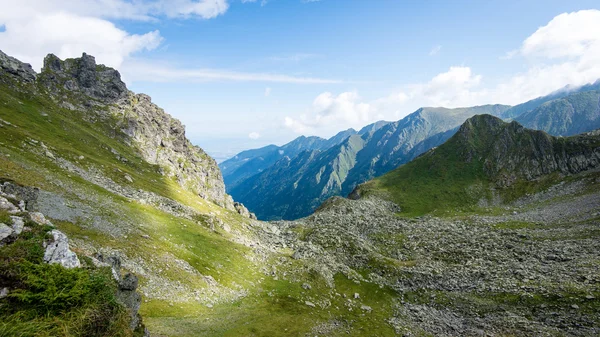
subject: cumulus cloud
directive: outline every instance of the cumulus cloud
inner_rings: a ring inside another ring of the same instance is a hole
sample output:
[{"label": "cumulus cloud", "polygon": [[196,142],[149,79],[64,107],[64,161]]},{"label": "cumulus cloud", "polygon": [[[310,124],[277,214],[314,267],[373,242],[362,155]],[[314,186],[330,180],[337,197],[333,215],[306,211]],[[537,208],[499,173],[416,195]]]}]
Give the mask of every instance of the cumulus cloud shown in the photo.
[{"label": "cumulus cloud", "polygon": [[0,33],[0,44],[5,52],[22,60],[30,63],[37,69],[41,68],[43,56],[50,52],[57,54],[61,58],[78,57],[85,51],[95,56],[101,62],[115,68],[119,68],[124,59],[133,53],[144,50],[151,50],[157,47],[162,40],[159,31],[154,31],[140,35],[127,33],[108,21],[96,18],[79,16],[64,12],[39,14],[29,19],[4,20],[6,30]]},{"label": "cumulus cloud", "polygon": [[[514,105],[561,89],[567,85],[578,86],[593,82],[600,79],[600,10],[584,10],[576,12],[560,14],[526,38],[518,48],[508,52],[500,59],[520,59],[529,66],[525,71],[507,76],[504,80],[493,86],[485,85],[483,75],[475,73],[469,66],[455,66],[423,83],[405,85],[402,89],[380,98],[367,102],[359,102],[357,93],[345,93],[335,96],[330,93],[320,94],[313,103],[313,114],[303,114],[296,118],[288,116],[284,120],[284,125],[297,132],[317,133],[336,124],[338,130],[351,126],[361,120],[363,125],[383,117],[387,119],[400,119],[421,106],[442,106],[451,108],[456,107],[498,103]],[[439,53],[439,48],[434,48],[430,54]]]},{"label": "cumulus cloud", "polygon": [[4,12],[0,16],[8,16],[29,17],[33,13],[47,13],[59,11],[65,11],[83,16],[87,16],[107,18],[143,20],[153,20],[161,17],[176,18],[184,18],[195,17],[203,19],[210,19],[225,13],[229,7],[228,0],[138,0],[134,1],[118,0],[19,0],[18,2],[9,0],[0,0]]},{"label": "cumulus cloud", "polygon": [[346,125],[350,127],[359,127],[367,123],[373,118],[372,113],[372,109],[370,105],[359,101],[361,97],[355,92],[346,92],[336,95],[329,92],[324,92],[316,97],[312,103],[312,107],[308,113],[303,114],[297,118],[293,118],[289,116],[285,117],[284,121],[284,125],[289,128],[298,133],[309,132],[313,132],[319,129],[341,125]]},{"label": "cumulus cloud", "polygon": [[512,58],[523,57],[531,66],[524,72],[514,75],[507,81],[499,85],[493,90],[491,98],[513,104],[542,95],[561,88],[568,84],[577,86],[593,82],[600,77],[600,10],[583,10],[581,11],[561,14],[555,17],[546,25],[539,28],[523,42],[520,48],[508,53]]},{"label": "cumulus cloud", "polygon": [[252,132],[247,136],[251,139],[255,140],[260,138],[262,136],[257,132]]},{"label": "cumulus cloud", "polygon": [[271,93],[272,89],[270,87],[266,87],[264,92],[264,96],[267,97],[269,97]]},{"label": "cumulus cloud", "polygon": [[173,17],[210,19],[226,12],[228,8],[228,0],[146,0],[132,1],[118,0],[90,0],[86,1],[72,0],[63,1],[53,0],[22,0],[18,1],[0,0],[0,26],[4,27],[0,32],[0,44],[4,52],[30,63],[39,70],[43,57],[50,52],[62,58],[77,57],[84,51],[94,55],[100,63],[119,68],[125,59],[136,52],[155,49],[162,41],[159,31],[152,31],[142,34],[131,34],[115,26],[109,19],[152,20],[162,17],[175,18]]}]

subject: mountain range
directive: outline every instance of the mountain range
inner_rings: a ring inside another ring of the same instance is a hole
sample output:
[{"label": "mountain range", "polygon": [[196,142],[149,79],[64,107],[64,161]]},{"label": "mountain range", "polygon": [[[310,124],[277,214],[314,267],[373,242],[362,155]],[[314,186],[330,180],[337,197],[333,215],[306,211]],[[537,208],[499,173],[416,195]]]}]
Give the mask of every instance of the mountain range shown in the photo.
[{"label": "mountain range", "polygon": [[[466,119],[477,114],[489,114],[505,119],[514,119],[527,127],[546,131],[553,135],[567,136],[600,128],[599,82],[578,88],[568,88],[515,106],[493,105],[454,109],[438,108],[421,108],[398,122],[380,123],[369,132],[350,134],[346,131],[334,136],[336,142],[320,140],[321,147],[314,146],[294,147],[300,151],[289,152],[287,156],[280,155],[279,161],[273,156],[265,156],[257,150],[246,151],[221,164],[228,192],[237,200],[243,203],[261,219],[294,219],[308,215],[330,196],[347,195],[359,184],[390,171],[449,139]],[[257,171],[253,165],[234,165],[241,160],[251,163],[261,162],[261,166]],[[286,145],[302,143],[307,138],[301,137]]]},{"label": "mountain range", "polygon": [[[569,136],[555,136],[496,118],[509,108],[499,105],[460,109],[425,108],[396,123],[377,123],[357,132],[351,129],[332,140],[309,139],[286,148],[269,147],[258,152],[284,155],[262,171],[299,190],[323,189],[350,190],[351,199],[334,196],[321,203],[312,215],[292,221],[261,222],[225,192],[223,177],[214,160],[187,139],[182,123],[154,104],[149,96],[130,92],[116,70],[97,64],[91,55],[62,60],[50,53],[38,74],[30,66],[0,52],[0,318],[0,336],[481,336],[594,336],[600,334],[600,277],[597,270],[600,259],[600,130]],[[576,130],[580,122],[596,123],[591,102],[599,96],[588,91],[549,101],[523,116],[560,130]],[[383,174],[360,185],[343,184],[358,173],[352,171],[370,157],[369,175]],[[542,119],[553,106],[568,120]],[[298,175],[289,174],[291,166],[303,168]],[[292,159],[278,151],[298,152]],[[379,156],[364,150],[384,149]]]}]

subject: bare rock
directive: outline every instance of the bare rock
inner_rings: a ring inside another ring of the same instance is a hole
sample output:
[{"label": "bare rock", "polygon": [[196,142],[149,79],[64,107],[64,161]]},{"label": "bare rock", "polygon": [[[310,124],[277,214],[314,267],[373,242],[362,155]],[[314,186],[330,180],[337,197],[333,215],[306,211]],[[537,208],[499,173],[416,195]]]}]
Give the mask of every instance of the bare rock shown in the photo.
[{"label": "bare rock", "polygon": [[7,287],[3,287],[5,288],[0,289],[0,299],[7,297],[9,293],[9,289]]},{"label": "bare rock", "polygon": [[46,225],[53,226],[51,222],[45,218],[45,217],[42,213],[36,212],[32,212],[28,214],[30,220],[40,225]]},{"label": "bare rock", "polygon": [[21,234],[24,228],[24,221],[22,217],[15,216],[11,216],[12,224],[12,228],[16,235],[17,235]]},{"label": "bare rock", "polygon": [[14,230],[10,227],[5,224],[1,223],[0,224],[0,243],[4,243],[9,240],[12,235],[14,234]]},{"label": "bare rock", "polygon": [[0,50],[0,70],[26,81],[27,82],[34,82],[37,76],[36,72],[35,72],[30,64],[24,63],[14,58],[7,55]]},{"label": "bare rock", "polygon": [[4,210],[10,213],[18,213],[19,211],[19,209],[13,204],[5,198],[4,197],[0,197],[0,210]]},{"label": "bare rock", "polygon": [[53,264],[57,263],[67,268],[76,268],[81,266],[80,262],[76,254],[70,250],[67,236],[63,233],[55,229],[50,232],[53,238],[50,242],[46,243],[46,250],[44,254],[44,261],[48,263]]}]

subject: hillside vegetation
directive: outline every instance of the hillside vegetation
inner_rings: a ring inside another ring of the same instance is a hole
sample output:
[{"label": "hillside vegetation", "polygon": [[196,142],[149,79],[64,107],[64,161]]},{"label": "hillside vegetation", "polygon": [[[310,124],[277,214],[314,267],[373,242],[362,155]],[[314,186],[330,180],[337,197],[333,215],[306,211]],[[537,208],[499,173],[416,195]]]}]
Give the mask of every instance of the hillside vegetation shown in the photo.
[{"label": "hillside vegetation", "polygon": [[560,181],[562,176],[600,167],[600,137],[597,133],[563,138],[553,137],[542,131],[528,130],[516,122],[506,123],[495,117],[488,115],[480,115],[467,120],[453,137],[441,146],[431,150],[409,163],[381,177],[361,186],[355,191],[354,195],[384,194],[400,206],[405,214],[420,215],[433,212],[441,215],[449,211],[475,211],[486,205],[508,203],[526,194],[540,191],[554,183]]}]

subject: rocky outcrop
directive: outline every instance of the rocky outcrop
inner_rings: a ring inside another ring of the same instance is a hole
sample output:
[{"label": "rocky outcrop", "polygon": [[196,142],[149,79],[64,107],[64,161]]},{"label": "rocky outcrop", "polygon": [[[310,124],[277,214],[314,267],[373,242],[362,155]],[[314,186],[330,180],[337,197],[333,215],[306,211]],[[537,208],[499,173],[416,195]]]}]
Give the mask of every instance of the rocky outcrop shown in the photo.
[{"label": "rocky outcrop", "polygon": [[583,171],[600,167],[600,138],[593,133],[565,138],[557,138],[549,135],[545,132],[527,129],[516,122],[506,123],[495,117],[488,115],[474,116],[463,124],[456,135],[456,139],[459,143],[457,147],[466,161],[481,160],[486,174],[502,186],[510,185],[519,178],[530,180],[556,172],[566,175],[579,173]]},{"label": "rocky outcrop", "polygon": [[185,135],[185,128],[180,121],[172,117],[151,101],[150,96],[129,92],[127,96],[111,108],[114,114],[120,117],[121,121],[120,129],[128,138],[133,146],[137,148],[144,159],[149,163],[159,165],[163,175],[173,178],[183,187],[193,192],[203,198],[214,202],[233,211],[233,201],[225,192],[225,188],[222,176],[216,162],[201,149],[190,142]]},{"label": "rocky outcrop", "polygon": [[[136,94],[128,90],[117,70],[97,64],[94,57],[83,53],[82,57],[63,60],[50,53],[45,59],[42,71],[38,76],[30,66],[0,52],[0,69],[27,81],[39,83],[53,99],[66,108],[84,112],[81,117],[92,122],[101,119],[110,123],[112,128],[118,131],[114,136],[122,138],[125,143],[136,148],[144,160],[152,164],[159,165],[162,174],[177,181],[181,187],[223,207],[235,211],[232,198],[226,194],[222,176],[216,162],[200,148],[192,144],[186,137],[184,125],[152,102],[149,96],[142,94]],[[19,190],[15,193],[35,193],[35,191],[23,191]],[[28,204],[29,197],[21,197]],[[47,152],[48,157],[53,158],[54,154]],[[132,183],[134,179],[126,179]]]},{"label": "rocky outcrop", "polygon": [[250,212],[249,211],[243,204],[236,202],[234,202],[234,207],[237,212],[241,215],[248,218],[254,219],[256,220],[257,219],[255,214]]},{"label": "rocky outcrop", "polygon": [[128,272],[123,275],[121,268],[121,261],[120,257],[115,255],[105,256],[102,254],[97,254],[92,260],[96,266],[106,267],[110,267],[114,278],[118,284],[117,298],[128,310],[130,314],[131,320],[130,326],[132,330],[144,330],[144,336],[149,335],[142,323],[142,319],[139,313],[142,298],[139,292],[137,292],[138,284],[138,278],[133,273]]},{"label": "rocky outcrop", "polygon": [[[96,267],[110,267],[114,278],[117,283],[116,297],[128,311],[131,317],[130,327],[133,331],[142,332],[144,337],[149,335],[142,322],[142,318],[139,312],[142,298],[138,290],[138,279],[134,274],[127,272],[123,275],[121,268],[121,259],[117,256],[110,256],[96,255],[90,259]],[[44,250],[43,262],[50,264],[58,264],[68,269],[83,267],[77,255],[70,249],[68,237],[62,232],[56,229],[51,229],[48,233],[50,238],[42,243]],[[54,226],[43,214],[36,212],[29,212],[23,209],[18,216],[10,216],[11,225],[0,223],[0,246],[13,243],[23,231],[32,231],[24,225],[27,219],[28,226]],[[0,184],[0,198],[5,204],[9,204],[18,209],[7,197],[16,200],[14,194],[7,194],[6,186],[12,186],[8,191],[23,190],[34,190],[23,186],[15,185],[11,183]],[[8,296],[9,288],[0,288],[0,298]],[[19,203],[24,204],[21,199]]]},{"label": "rocky outcrop", "polygon": [[1,186],[1,190],[5,193],[12,196],[15,198],[23,201],[25,205],[25,210],[29,211],[33,211],[35,207],[36,202],[39,195],[39,189],[30,187],[20,186],[16,184],[10,182],[6,182]]},{"label": "rocky outcrop", "polygon": [[0,70],[26,82],[35,82],[37,75],[33,69],[30,64],[22,62],[14,58],[7,55],[0,50]]},{"label": "rocky outcrop", "polygon": [[52,240],[44,243],[45,248],[44,261],[50,264],[59,264],[66,268],[77,268],[81,266],[81,264],[76,254],[70,250],[67,236],[59,230],[54,229],[50,233],[52,236]]},{"label": "rocky outcrop", "polygon": [[72,92],[79,92],[84,94],[103,103],[113,103],[127,96],[128,91],[124,82],[121,80],[119,72],[114,69],[101,65],[97,65],[94,57],[83,53],[82,58],[67,59],[63,61],[53,54],[49,54],[44,60],[44,65],[39,80],[46,88],[52,92],[59,90],[66,90]]}]

